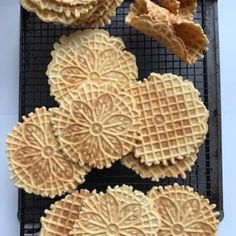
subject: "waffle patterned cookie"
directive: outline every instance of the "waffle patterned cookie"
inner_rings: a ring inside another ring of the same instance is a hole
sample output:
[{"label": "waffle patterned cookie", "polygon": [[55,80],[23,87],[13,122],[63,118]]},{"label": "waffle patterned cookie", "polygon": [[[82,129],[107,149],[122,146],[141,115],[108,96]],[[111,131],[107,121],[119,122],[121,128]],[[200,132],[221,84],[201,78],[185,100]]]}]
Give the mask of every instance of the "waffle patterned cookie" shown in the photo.
[{"label": "waffle patterned cookie", "polygon": [[157,1],[160,6],[164,7],[170,11],[172,13],[179,16],[180,18],[189,20],[193,20],[193,15],[196,10],[197,6],[197,0],[159,0]]},{"label": "waffle patterned cookie", "polygon": [[177,16],[171,13],[166,9],[161,7],[154,3],[149,0],[136,0],[134,4],[131,4],[128,16],[126,18],[126,23],[131,26],[162,44],[163,44],[179,58],[185,62],[189,64],[194,64],[198,58],[202,59],[204,56],[204,52],[208,50],[208,44],[209,42],[201,26],[193,22]]},{"label": "waffle patterned cookie", "polygon": [[159,164],[168,165],[170,161],[174,165],[176,160],[180,160],[191,155],[191,154],[196,153],[199,147],[203,142],[208,130],[208,126],[207,124],[209,113],[203,103],[200,99],[198,90],[196,90],[191,82],[185,80],[181,77],[170,74],[163,74],[163,75],[152,73],[143,84],[135,84],[131,86],[130,92],[135,99],[138,109],[141,113],[140,123],[141,121],[140,132],[142,139],[135,149],[135,156],[140,158],[141,162],[149,166],[153,164]]},{"label": "waffle patterned cookie", "polygon": [[46,217],[41,217],[41,227],[40,236],[67,236],[72,229],[75,222],[78,219],[83,202],[86,199],[93,195],[87,190],[80,190],[80,192],[76,191],[71,193],[61,200],[51,205],[49,210],[45,210]]},{"label": "waffle patterned cookie", "polygon": [[59,44],[55,44],[55,49],[52,53],[53,60],[51,62],[48,67],[47,74],[49,78],[49,82],[51,89],[51,93],[59,103],[63,103],[67,98],[71,98],[77,91],[80,86],[85,82],[93,81],[92,82],[111,84],[109,83],[116,84],[123,89],[131,81],[135,81],[138,75],[138,71],[135,57],[130,53],[124,50],[125,46],[120,38],[111,37],[107,31],[95,29],[97,30],[91,30],[79,31],[67,37],[62,37]]},{"label": "waffle patterned cookie", "polygon": [[187,171],[191,171],[194,164],[197,159],[197,158],[196,154],[192,154],[190,157],[186,157],[182,160],[177,160],[175,164],[169,164],[166,166],[162,164],[156,165],[156,164],[149,166],[148,166],[144,163],[140,162],[139,158],[135,158],[134,154],[132,153],[131,153],[121,159],[121,163],[128,168],[133,170],[143,178],[151,178],[152,181],[158,181],[167,177],[173,177],[178,178],[176,177],[180,176],[184,179],[187,177],[185,172]]},{"label": "waffle patterned cookie", "polygon": [[28,117],[23,117],[23,123],[19,123],[8,136],[7,141],[7,151],[9,158],[9,167],[12,173],[12,179],[14,179],[17,187],[22,188],[27,192],[53,198],[57,195],[61,195],[72,190],[77,188],[78,184],[84,183],[84,176],[90,169],[86,166],[81,167],[66,160],[63,154],[60,150],[58,141],[54,135],[51,122],[51,113],[49,112],[44,108],[36,109],[34,113],[30,113]]},{"label": "waffle patterned cookie", "polygon": [[193,191],[191,187],[180,186],[176,183],[174,186],[160,187],[158,188],[154,187],[147,195],[155,202],[155,206],[156,210],[160,215],[161,219],[161,225],[159,230],[158,235],[162,236],[171,235],[184,235],[188,236],[197,235],[212,236],[216,235],[217,226],[219,222],[218,222],[217,218],[219,214],[218,212],[214,212],[216,205],[210,205],[209,200],[205,199],[204,197]]},{"label": "waffle patterned cookie", "polygon": [[123,0],[97,0],[97,3],[93,10],[89,13],[83,21],[81,21],[75,22],[75,26],[79,27],[84,26],[92,28],[103,27],[106,25],[111,23],[111,18],[116,15],[116,9],[125,1]]},{"label": "waffle patterned cookie", "polygon": [[134,236],[156,236],[160,225],[160,221],[151,201],[140,191],[133,191],[133,188],[128,186],[123,185],[121,188],[117,186],[113,189],[109,187],[106,193],[101,193],[95,196],[93,196],[85,200],[78,220],[76,222],[70,234],[75,236],[84,235],[89,236],[102,235],[121,236],[125,235]]},{"label": "waffle patterned cookie", "polygon": [[114,86],[93,84],[92,82],[81,86],[77,91],[77,96],[75,96],[72,102],[65,103],[60,109],[53,109],[53,117],[54,129],[63,150],[69,159],[82,165],[88,164],[89,166],[101,169],[104,167],[110,167],[112,163],[128,153],[133,149],[136,144],[137,136],[139,125],[139,112],[137,111],[134,99],[127,93],[122,92]]},{"label": "waffle patterned cookie", "polygon": [[57,1],[53,0],[30,0],[30,1],[38,6],[38,8],[39,8],[44,11],[45,10],[53,12],[57,14],[63,14],[67,17],[73,19],[73,21],[77,21],[75,20],[80,19],[80,17],[86,14],[93,9],[94,6],[96,2],[96,0],[90,1],[89,3],[85,4],[74,4],[74,5],[62,3],[58,3]]}]

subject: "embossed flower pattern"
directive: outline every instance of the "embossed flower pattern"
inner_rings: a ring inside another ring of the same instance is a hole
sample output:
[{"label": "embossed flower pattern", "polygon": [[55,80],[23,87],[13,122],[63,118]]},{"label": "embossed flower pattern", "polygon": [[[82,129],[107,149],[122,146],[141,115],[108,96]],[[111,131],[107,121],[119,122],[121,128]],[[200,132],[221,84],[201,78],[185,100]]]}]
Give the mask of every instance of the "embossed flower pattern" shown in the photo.
[{"label": "embossed flower pattern", "polygon": [[[112,84],[117,84],[121,88],[125,88],[127,84],[134,81],[138,76],[138,71],[135,56],[124,50],[123,42],[118,38],[110,37],[106,32],[99,30],[93,31],[85,31],[84,33],[78,32],[78,34],[72,35],[68,38],[61,40],[62,44],[55,46],[55,49],[52,54],[53,55],[53,59],[48,67],[47,74],[49,78],[49,83],[51,86],[51,92],[55,97],[56,100],[61,104],[65,102],[66,98],[72,98],[74,94],[81,85],[86,82],[92,82]],[[82,37],[78,37],[80,33]]]},{"label": "embossed flower pattern", "polygon": [[79,218],[75,224],[71,235],[75,236],[79,235],[96,236],[94,235],[113,236],[156,236],[159,225],[159,219],[146,196],[134,193],[126,190],[126,187],[123,186],[110,191],[108,189],[107,193],[91,197],[84,201]]},{"label": "embossed flower pattern", "polygon": [[208,200],[198,194],[199,193],[193,192],[193,188],[182,186],[178,186],[180,185],[176,184],[172,186],[168,186],[164,188],[160,187],[158,188],[154,187],[147,195],[155,202],[155,207],[161,218],[161,226],[159,230],[158,235],[163,236],[191,236],[195,235],[202,236],[210,236],[215,235],[218,222],[217,217],[219,212],[213,212],[215,205],[210,205]]},{"label": "embossed flower pattern", "polygon": [[90,166],[102,169],[104,167],[110,167],[112,162],[119,159],[131,150],[135,146],[135,142],[137,138],[138,113],[134,107],[134,101],[129,95],[123,94],[116,90],[116,94],[109,91],[110,90],[109,86],[103,90],[98,85],[86,84],[78,92],[79,98],[75,99],[67,106],[57,111],[53,118],[54,126],[56,131],[59,135],[59,140],[63,149],[70,159],[82,165],[87,164]]},{"label": "embossed flower pattern", "polygon": [[163,236],[171,235],[174,236],[191,236],[196,235],[207,236],[214,235],[214,228],[207,223],[207,221],[204,221],[201,213],[201,209],[199,201],[195,199],[188,200],[184,202],[181,206],[176,205],[174,201],[168,198],[164,197],[160,197],[156,206],[157,206],[158,211],[161,216],[162,221],[162,225],[159,231],[158,235]]},{"label": "embossed flower pattern", "polygon": [[[44,108],[36,109],[35,113],[31,113],[29,118],[24,117],[24,122],[17,127],[9,136],[7,140],[8,146],[8,152],[10,160],[10,165],[13,172],[13,176],[17,176],[16,184],[25,185],[25,188],[46,196],[51,194],[50,191],[53,190],[55,195],[62,193],[60,188],[63,187],[66,191],[66,185],[71,185],[72,188],[76,188],[78,179],[82,182],[87,167],[83,168],[75,166],[64,158],[62,153],[59,149],[59,144],[54,135],[51,122],[51,114]],[[57,182],[57,186],[53,185]]]}]

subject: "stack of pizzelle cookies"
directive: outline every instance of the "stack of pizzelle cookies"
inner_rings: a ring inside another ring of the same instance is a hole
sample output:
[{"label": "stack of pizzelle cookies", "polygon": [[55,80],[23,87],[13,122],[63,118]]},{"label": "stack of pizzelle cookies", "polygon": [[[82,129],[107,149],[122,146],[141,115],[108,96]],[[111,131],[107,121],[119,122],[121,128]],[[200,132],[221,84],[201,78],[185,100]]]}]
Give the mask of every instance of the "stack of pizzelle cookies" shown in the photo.
[{"label": "stack of pizzelle cookies", "polygon": [[156,2],[160,4],[159,5],[149,0],[136,0],[130,7],[128,15],[126,18],[126,23],[155,40],[163,44],[179,58],[188,64],[194,64],[198,58],[204,58],[204,52],[208,50],[208,39],[200,25],[193,22],[193,15],[197,6],[197,0],[160,0]]},{"label": "stack of pizzelle cookies", "polygon": [[120,6],[124,0],[21,0],[21,5],[28,11],[36,13],[39,18],[45,22],[52,22],[58,24],[70,25],[76,27],[102,27],[106,25],[111,23],[111,19],[116,13],[116,8]]},{"label": "stack of pizzelle cookies", "polygon": [[101,235],[108,236],[115,235],[120,236],[125,235],[138,236],[136,235],[149,236],[184,235],[189,236],[194,235],[205,236],[203,235],[215,236],[217,230],[219,213],[215,211],[215,204],[211,205],[207,199],[197,193],[191,188],[176,184],[172,186],[162,187],[154,187],[146,194],[134,189],[130,186],[123,185],[123,186],[108,187],[106,192],[97,193],[96,191],[91,192],[84,190],[76,191],[50,206],[50,209],[45,211],[45,216],[41,217],[41,226],[40,236],[46,236],[50,235],[65,236],[70,235],[79,236],[83,235],[90,236]]},{"label": "stack of pizzelle cookies", "polygon": [[196,160],[199,148],[205,139],[208,129],[207,123],[209,114],[192,82],[184,80],[177,75],[151,73],[149,77],[142,82],[137,82],[138,72],[135,56],[125,50],[124,42],[119,38],[111,36],[107,31],[95,29],[75,32],[68,36],[62,36],[59,43],[55,43],[52,53],[52,60],[48,66],[47,72],[51,93],[59,104],[59,108],[38,108],[15,127],[7,139],[7,151],[9,158],[9,166],[17,187],[22,188],[27,192],[49,197],[53,197],[72,191],[84,182],[85,175],[93,168],[110,168],[115,161],[120,160],[123,165],[133,170],[143,178],[150,178],[154,181],[167,177],[179,177],[186,178],[186,171],[190,171]]}]

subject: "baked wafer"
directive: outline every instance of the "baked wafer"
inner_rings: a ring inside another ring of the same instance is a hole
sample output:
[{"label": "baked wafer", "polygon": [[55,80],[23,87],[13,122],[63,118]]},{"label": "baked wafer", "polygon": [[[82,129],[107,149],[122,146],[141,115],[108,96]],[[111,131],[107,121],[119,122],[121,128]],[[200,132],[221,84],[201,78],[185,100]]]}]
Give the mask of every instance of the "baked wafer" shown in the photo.
[{"label": "baked wafer", "polygon": [[30,12],[34,12],[41,20],[48,23],[52,22],[58,24],[70,25],[76,21],[76,18],[71,16],[69,17],[67,17],[64,13],[60,13],[53,11],[45,9],[42,9],[36,4],[30,0],[21,0],[21,4],[23,8]]},{"label": "baked wafer", "polygon": [[126,18],[125,22],[148,36],[159,42],[163,44],[179,58],[185,62],[189,64],[193,64],[198,58],[202,59],[204,56],[204,52],[208,50],[208,44],[209,42],[201,26],[189,20],[181,19],[175,15],[170,13],[167,9],[161,7],[154,3],[149,0],[136,0],[135,4],[131,4],[128,16]]},{"label": "baked wafer", "polygon": [[186,171],[191,171],[193,166],[197,159],[196,153],[189,156],[191,157],[185,157],[185,158],[181,160],[177,160],[175,164],[169,164],[166,166],[162,164],[156,165],[156,164],[149,166],[148,166],[144,163],[140,162],[139,158],[135,158],[134,154],[132,153],[131,153],[121,159],[121,163],[128,168],[133,170],[134,171],[143,178],[149,178],[153,181],[158,181],[167,177],[172,177],[176,178],[180,175],[184,180],[187,176],[186,175]]},{"label": "baked wafer", "polygon": [[87,190],[83,190],[73,192],[61,200],[56,202],[50,206],[50,209],[46,210],[45,211],[45,217],[41,217],[40,222],[41,220],[41,225],[40,236],[68,236],[70,231],[73,229],[73,226],[75,222],[79,217],[80,211],[84,200],[93,195],[93,193],[91,193]]},{"label": "baked wafer", "polygon": [[195,89],[192,82],[185,80],[181,77],[171,74],[161,74],[152,73],[142,84],[136,84],[132,85],[130,91],[136,102],[138,109],[141,113],[140,123],[141,121],[140,130],[141,142],[138,143],[134,151],[136,157],[141,159],[139,160],[149,166],[153,164],[159,164],[168,165],[169,162],[175,164],[175,160],[180,160],[197,152],[198,148],[203,142],[208,130],[208,126],[207,124],[209,113],[199,97],[199,91]]},{"label": "baked wafer", "polygon": [[77,91],[77,94],[72,101],[69,102],[62,105],[60,109],[53,110],[53,117],[54,129],[63,150],[69,159],[82,165],[88,164],[91,167],[95,167],[101,169],[105,167],[111,167],[112,163],[128,153],[135,147],[138,136],[137,136],[139,125],[139,114],[134,99],[127,93],[121,91],[116,87],[109,85],[100,85],[92,83],[82,85]]},{"label": "baked wafer", "polygon": [[125,1],[123,0],[98,0],[96,5],[92,11],[88,14],[85,17],[82,21],[80,20],[74,24],[75,26],[79,27],[84,26],[82,27],[87,27],[94,28],[103,27],[106,25],[111,23],[111,18],[116,15],[116,9]]},{"label": "baked wafer", "polygon": [[90,4],[96,1],[97,0],[53,0],[51,1],[57,2],[63,4],[73,5],[71,6],[75,5],[81,5],[79,4],[83,5]]},{"label": "baked wafer", "polygon": [[159,217],[154,208],[152,201],[141,192],[136,190],[134,191],[132,187],[124,185],[120,187],[116,186],[113,189],[109,186],[106,193],[100,193],[85,200],[81,210],[79,218],[76,222],[70,234],[75,236],[84,235],[88,236],[93,235],[122,236],[126,235],[133,236],[156,236],[160,225]]},{"label": "baked wafer", "polygon": [[51,121],[51,113],[46,110],[47,109],[43,107],[39,109],[36,109],[34,113],[30,113],[27,117],[23,117],[23,122],[18,124],[8,136],[6,141],[7,143],[7,152],[9,159],[9,167],[12,173],[12,179],[14,179],[17,187],[22,188],[28,193],[32,193],[46,197],[54,197],[76,189],[78,185],[84,182],[85,174],[90,170],[87,166],[81,167],[66,160],[59,148],[59,144],[53,132]]},{"label": "baked wafer", "polygon": [[193,15],[196,10],[197,6],[197,0],[159,0],[157,1],[160,6],[164,7],[170,11],[172,13],[179,16],[180,18],[189,20],[193,20]]},{"label": "baked wafer", "polygon": [[161,225],[159,230],[158,235],[162,236],[173,235],[184,235],[188,236],[197,235],[212,236],[216,235],[216,232],[219,221],[217,219],[219,213],[214,211],[216,204],[210,204],[208,199],[207,199],[195,192],[191,187],[180,186],[176,183],[174,186],[160,187],[159,188],[155,187],[149,192],[148,191],[148,196],[155,202],[155,206],[156,210],[159,214],[161,219]]},{"label": "baked wafer", "polygon": [[81,2],[80,4],[73,4],[73,5],[66,3],[60,3],[54,0],[30,0],[31,2],[36,4],[41,10],[46,10],[61,14],[63,13],[69,18],[73,18],[75,22],[78,18],[79,20],[81,15],[82,16],[86,14],[91,11],[94,7],[96,3],[97,0],[94,0],[87,3],[86,4]]},{"label": "baked wafer", "polygon": [[49,65],[46,73],[49,78],[50,89],[51,93],[60,104],[72,96],[83,83],[89,81],[101,83],[116,84],[121,88],[125,88],[132,79],[134,82],[138,75],[138,71],[135,56],[124,50],[124,45],[120,38],[111,37],[107,31],[95,29],[97,30],[91,30],[79,31],[69,36],[68,38],[64,37],[60,40],[60,44],[55,44],[52,54],[53,59]]}]

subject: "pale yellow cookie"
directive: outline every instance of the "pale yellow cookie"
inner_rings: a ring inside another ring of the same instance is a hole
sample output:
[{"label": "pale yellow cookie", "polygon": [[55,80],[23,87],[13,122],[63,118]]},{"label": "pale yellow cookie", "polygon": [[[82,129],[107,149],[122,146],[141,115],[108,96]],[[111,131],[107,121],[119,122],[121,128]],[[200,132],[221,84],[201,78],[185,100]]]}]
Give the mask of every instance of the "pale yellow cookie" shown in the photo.
[{"label": "pale yellow cookie", "polygon": [[139,126],[139,112],[137,111],[135,101],[128,93],[120,91],[120,90],[113,86],[105,85],[100,85],[92,83],[88,83],[81,86],[78,90],[73,100],[63,104],[60,109],[53,110],[53,119],[54,129],[63,150],[69,159],[82,165],[88,164],[89,166],[101,169],[105,167],[111,167],[112,163],[128,153],[135,147],[138,138],[137,134]]},{"label": "pale yellow cookie", "polygon": [[121,88],[125,88],[130,81],[135,81],[138,75],[138,71],[135,56],[124,50],[124,45],[120,38],[111,37],[107,31],[95,29],[97,30],[91,30],[79,31],[69,36],[68,38],[64,37],[60,40],[60,44],[55,44],[55,49],[52,53],[53,58],[48,67],[47,74],[49,78],[50,89],[51,93],[60,104],[64,103],[69,98],[73,97],[73,94],[77,93],[78,88],[85,82],[94,82],[108,84],[116,84]]},{"label": "pale yellow cookie", "polygon": [[128,24],[135,28],[141,32],[163,44],[179,58],[185,62],[189,64],[195,63],[198,58],[202,59],[204,56],[204,52],[208,50],[208,44],[209,42],[201,26],[191,21],[183,19],[171,13],[166,9],[161,7],[154,3],[149,0],[136,0],[134,4],[131,4],[130,9],[125,21]]},{"label": "pale yellow cookie", "polygon": [[209,113],[203,103],[200,99],[198,90],[194,88],[193,83],[173,74],[161,74],[151,73],[147,80],[145,80],[143,84],[135,84],[131,86],[130,92],[134,98],[141,114],[140,122],[141,122],[140,128],[141,142],[138,143],[134,151],[136,157],[139,157],[141,162],[149,166],[153,164],[161,164],[166,165],[170,162],[174,164],[176,160],[180,160],[197,152],[198,148],[203,142],[208,130],[208,124],[207,124]]},{"label": "pale yellow cookie", "polygon": [[54,197],[76,189],[78,185],[83,183],[85,175],[90,169],[87,166],[81,167],[68,161],[64,156],[62,152],[59,148],[59,144],[53,132],[51,121],[51,113],[49,112],[44,108],[36,109],[34,113],[30,113],[27,117],[23,117],[23,122],[18,124],[8,136],[6,141],[7,143],[7,152],[9,159],[9,167],[12,173],[12,179],[14,180],[17,187],[22,188],[28,193],[32,193],[46,197]]},{"label": "pale yellow cookie", "polygon": [[50,206],[50,209],[44,211],[46,216],[40,218],[41,224],[40,236],[68,236],[70,231],[73,229],[73,226],[75,222],[79,217],[80,211],[84,200],[93,195],[93,193],[91,193],[87,190],[80,190],[79,192],[77,191],[73,192],[69,194],[64,198],[62,200],[58,201]]},{"label": "pale yellow cookie", "polygon": [[65,14],[66,17],[70,18],[70,17],[75,21],[79,19],[80,19],[80,17],[86,14],[92,10],[96,3],[96,0],[91,1],[87,4],[82,4],[82,3],[74,5],[72,5],[64,3],[60,3],[54,0],[29,0],[33,3],[37,5],[40,9],[44,11],[45,10],[61,14]]},{"label": "pale yellow cookie", "polygon": [[76,236],[82,235],[91,236],[100,235],[115,236],[156,236],[160,225],[160,220],[153,205],[153,202],[145,196],[142,192],[135,190],[131,187],[124,185],[123,186],[114,188],[108,187],[107,193],[101,193],[85,200],[78,219],[75,224],[70,234]]},{"label": "pale yellow cookie", "polygon": [[30,12],[34,12],[42,21],[49,23],[53,22],[54,23],[59,24],[70,25],[77,20],[75,19],[77,18],[70,16],[71,17],[67,17],[64,13],[60,13],[53,11],[45,9],[44,10],[42,9],[35,3],[30,0],[21,0],[21,4],[23,8]]},{"label": "pale yellow cookie", "polygon": [[74,5],[83,5],[90,4],[96,1],[97,0],[51,0],[62,4]]},{"label": "pale yellow cookie", "polygon": [[214,211],[216,204],[210,204],[208,199],[207,199],[195,192],[192,188],[183,186],[179,186],[177,183],[173,186],[161,187],[157,188],[155,187],[148,193],[148,197],[149,197],[153,200],[155,204],[155,208],[161,219],[161,225],[158,234],[160,236],[175,235],[175,236],[179,235],[190,236],[196,235],[207,236],[216,236],[217,227],[219,222],[217,219],[219,213]]},{"label": "pale yellow cookie", "polygon": [[170,11],[172,13],[184,19],[191,20],[193,20],[193,15],[196,10],[197,6],[197,0],[159,0],[157,1],[160,6],[164,7]]},{"label": "pale yellow cookie", "polygon": [[106,25],[111,23],[111,21],[112,17],[116,15],[116,9],[125,1],[123,0],[98,0],[97,3],[94,8],[90,13],[85,16],[85,19],[81,20],[78,20],[74,25],[78,27],[82,27],[80,26],[94,28],[103,27]]},{"label": "pale yellow cookie", "polygon": [[145,163],[141,163],[139,159],[135,157],[133,153],[131,153],[121,159],[121,163],[128,168],[133,170],[134,171],[143,178],[149,178],[153,181],[158,181],[167,177],[173,177],[178,178],[176,177],[181,176],[184,180],[187,176],[186,175],[186,171],[191,171],[194,164],[197,159],[197,158],[196,154],[191,155],[190,157],[186,157],[181,160],[177,160],[175,164],[169,164],[166,166],[162,164],[158,164],[158,165],[154,164],[148,167]]}]

